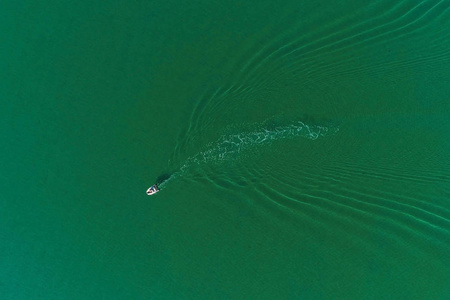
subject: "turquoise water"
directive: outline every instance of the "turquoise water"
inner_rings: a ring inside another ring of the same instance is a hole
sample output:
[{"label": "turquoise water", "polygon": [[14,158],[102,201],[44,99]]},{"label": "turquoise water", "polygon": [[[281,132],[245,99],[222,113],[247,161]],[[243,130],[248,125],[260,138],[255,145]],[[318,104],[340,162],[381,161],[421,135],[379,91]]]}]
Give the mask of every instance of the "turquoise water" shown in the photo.
[{"label": "turquoise water", "polygon": [[[354,1],[335,2],[327,1],[210,1],[56,2],[1,2],[4,17],[0,22],[1,168],[0,233],[0,298],[8,299],[450,299],[450,178],[449,149],[450,1]],[[144,191],[158,180],[162,191],[149,198]]]}]

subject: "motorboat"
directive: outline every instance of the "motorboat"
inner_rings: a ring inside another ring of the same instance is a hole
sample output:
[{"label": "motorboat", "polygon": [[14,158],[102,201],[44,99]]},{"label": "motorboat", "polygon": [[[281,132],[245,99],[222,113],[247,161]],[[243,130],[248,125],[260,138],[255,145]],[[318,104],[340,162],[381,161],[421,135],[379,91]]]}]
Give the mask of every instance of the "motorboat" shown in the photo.
[{"label": "motorboat", "polygon": [[160,191],[160,188],[156,185],[158,184],[155,184],[152,186],[146,191],[147,195],[152,195]]}]

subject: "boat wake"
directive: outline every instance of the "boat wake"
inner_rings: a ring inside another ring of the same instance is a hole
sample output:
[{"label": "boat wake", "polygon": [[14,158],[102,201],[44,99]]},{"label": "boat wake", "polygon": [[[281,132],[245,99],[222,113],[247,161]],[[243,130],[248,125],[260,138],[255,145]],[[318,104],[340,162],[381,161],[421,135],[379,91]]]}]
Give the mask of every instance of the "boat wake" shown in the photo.
[{"label": "boat wake", "polygon": [[321,126],[316,126],[308,125],[299,121],[290,125],[275,127],[271,129],[261,128],[260,130],[228,135],[223,135],[216,141],[209,144],[206,150],[201,152],[194,156],[187,159],[186,163],[182,166],[181,170],[185,170],[191,165],[205,163],[212,161],[218,161],[236,159],[242,153],[255,147],[271,143],[278,140],[299,137],[301,137],[313,140],[323,136],[334,134],[338,131],[338,128],[332,128]]},{"label": "boat wake", "polygon": [[162,188],[171,181],[193,167],[209,163],[239,159],[244,153],[250,150],[263,145],[268,145],[276,141],[300,137],[312,140],[322,137],[336,134],[339,130],[339,127],[329,126],[308,125],[300,121],[298,121],[288,125],[268,127],[258,126],[256,130],[247,131],[234,134],[222,135],[219,139],[214,142],[210,143],[205,147],[206,149],[187,159],[179,169],[179,171],[175,172],[158,185]]}]

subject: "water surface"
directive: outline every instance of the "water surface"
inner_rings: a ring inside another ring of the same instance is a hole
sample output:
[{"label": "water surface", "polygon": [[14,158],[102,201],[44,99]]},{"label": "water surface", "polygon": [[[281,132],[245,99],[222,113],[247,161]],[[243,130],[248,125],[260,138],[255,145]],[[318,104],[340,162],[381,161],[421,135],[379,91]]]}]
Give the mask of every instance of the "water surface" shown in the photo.
[{"label": "water surface", "polygon": [[[184,3],[177,1],[91,2],[2,3],[0,66],[1,73],[2,199],[0,203],[0,295],[5,299],[376,299],[446,299],[450,297],[450,203],[449,131],[450,1],[350,1],[323,1],[251,1],[200,1]],[[150,198],[144,191],[157,180],[163,190]]]}]

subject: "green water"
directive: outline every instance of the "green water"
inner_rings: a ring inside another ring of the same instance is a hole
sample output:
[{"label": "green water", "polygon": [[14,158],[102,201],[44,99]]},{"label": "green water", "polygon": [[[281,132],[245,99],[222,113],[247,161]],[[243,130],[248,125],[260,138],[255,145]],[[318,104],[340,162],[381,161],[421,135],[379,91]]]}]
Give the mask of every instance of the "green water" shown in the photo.
[{"label": "green water", "polygon": [[[450,2],[446,0],[402,1],[350,1],[127,1],[45,1],[5,1],[0,4],[0,132],[1,142],[0,259],[0,299],[450,299],[450,265],[450,112]],[[158,179],[162,192],[148,198],[144,191]]]}]

